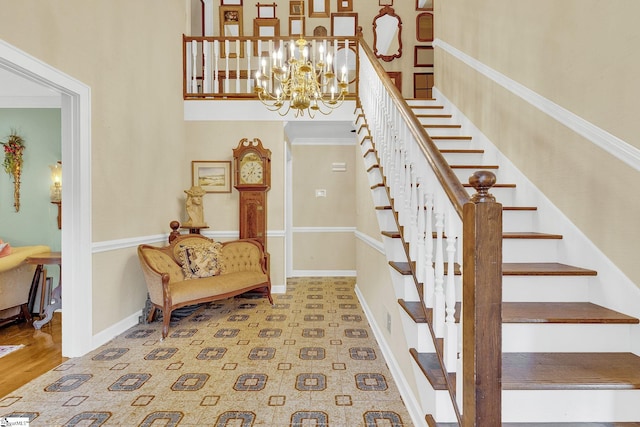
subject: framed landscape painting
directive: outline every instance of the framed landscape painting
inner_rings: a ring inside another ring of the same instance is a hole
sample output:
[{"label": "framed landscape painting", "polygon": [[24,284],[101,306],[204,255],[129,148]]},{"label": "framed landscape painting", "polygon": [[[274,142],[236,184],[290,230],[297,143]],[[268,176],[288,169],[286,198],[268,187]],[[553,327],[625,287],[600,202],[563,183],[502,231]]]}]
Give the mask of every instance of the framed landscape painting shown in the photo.
[{"label": "framed landscape painting", "polygon": [[231,161],[192,161],[192,186],[199,186],[208,193],[231,193]]}]

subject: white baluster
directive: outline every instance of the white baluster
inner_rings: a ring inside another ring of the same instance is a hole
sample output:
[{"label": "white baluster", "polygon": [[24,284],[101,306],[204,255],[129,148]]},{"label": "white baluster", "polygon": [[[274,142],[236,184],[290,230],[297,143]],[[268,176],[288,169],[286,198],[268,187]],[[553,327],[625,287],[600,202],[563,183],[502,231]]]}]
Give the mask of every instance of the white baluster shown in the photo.
[{"label": "white baluster", "polygon": [[210,77],[211,68],[210,65],[210,48],[208,40],[203,40],[203,63],[204,61],[203,68],[204,69],[203,76],[203,93],[210,93],[211,90],[210,85],[211,82]]},{"label": "white baluster", "polygon": [[197,41],[192,39],[191,45],[192,65],[191,88],[191,93],[198,93],[197,82]]},{"label": "white baluster", "polygon": [[417,251],[415,260],[416,262],[416,274],[418,283],[423,283],[423,293],[424,295],[425,271],[425,267],[424,263],[425,255],[425,229],[426,225],[425,218],[425,205],[424,207],[425,200],[424,187],[422,184],[422,178],[418,176],[417,183],[417,210],[416,214],[417,218]]},{"label": "white baluster", "polygon": [[246,43],[246,47],[247,69],[247,80],[246,87],[247,93],[252,93],[253,91],[252,81],[251,74],[251,60],[253,51],[252,50],[252,41],[247,39]]},{"label": "white baluster", "polygon": [[239,94],[241,92],[240,85],[240,54],[241,50],[240,47],[241,45],[240,40],[235,40],[235,48],[236,52],[238,52],[236,59],[236,84],[235,93]]},{"label": "white baluster", "polygon": [[225,72],[224,91],[225,93],[229,93],[229,59],[230,53],[229,49],[230,47],[229,40],[225,40]]},{"label": "white baluster", "polygon": [[407,240],[409,243],[409,258],[414,263],[417,259],[417,249],[418,231],[417,226],[418,204],[417,177],[415,162],[410,164],[410,174],[411,178],[410,187],[410,192],[409,211],[410,215],[409,222],[410,220],[409,229],[409,237]]},{"label": "white baluster", "polygon": [[446,249],[447,255],[447,270],[445,292],[445,300],[446,306],[444,352],[444,362],[449,372],[454,372],[456,368],[458,347],[457,326],[455,320],[455,306],[457,298],[455,292],[455,272],[456,242],[458,234],[456,225],[459,218],[451,207],[447,210],[446,223],[446,237],[447,245]]},{"label": "white baluster", "polygon": [[435,337],[442,338],[444,334],[445,310],[444,279],[444,247],[443,243],[444,221],[443,203],[441,194],[436,194],[435,205],[434,204],[435,214],[436,246],[435,249],[435,290],[433,314]]},{"label": "white baluster", "polygon": [[215,39],[214,44],[214,70],[213,81],[214,85],[213,90],[214,94],[219,92],[219,70],[218,66],[219,54],[219,41]]},{"label": "white baluster", "polygon": [[424,297],[426,308],[434,308],[435,288],[435,271],[433,265],[434,259],[433,254],[434,244],[433,233],[434,235],[433,218],[433,192],[425,192],[425,258],[423,264],[425,268]]}]

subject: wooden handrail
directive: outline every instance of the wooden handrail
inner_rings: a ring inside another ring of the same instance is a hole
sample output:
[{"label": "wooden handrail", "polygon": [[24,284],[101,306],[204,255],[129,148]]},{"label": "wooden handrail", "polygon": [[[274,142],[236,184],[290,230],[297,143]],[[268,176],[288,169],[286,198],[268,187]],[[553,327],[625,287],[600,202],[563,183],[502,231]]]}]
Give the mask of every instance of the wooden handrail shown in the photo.
[{"label": "wooden handrail", "polygon": [[429,163],[434,171],[447,195],[452,202],[460,218],[462,218],[464,205],[470,200],[469,195],[439,150],[409,106],[397,88],[393,83],[367,43],[360,41],[360,46],[364,51],[375,70],[380,77],[385,88],[389,93],[394,103],[407,124],[410,131],[418,143],[426,159]]}]

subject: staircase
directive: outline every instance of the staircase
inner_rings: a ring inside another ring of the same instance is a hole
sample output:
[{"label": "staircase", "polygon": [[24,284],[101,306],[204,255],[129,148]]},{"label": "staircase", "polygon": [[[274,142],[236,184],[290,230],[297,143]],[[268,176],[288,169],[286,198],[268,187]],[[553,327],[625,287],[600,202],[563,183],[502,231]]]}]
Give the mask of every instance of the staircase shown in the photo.
[{"label": "staircase", "polygon": [[[640,426],[640,357],[632,352],[632,330],[638,328],[639,319],[590,302],[591,284],[599,273],[586,265],[575,265],[563,262],[572,251],[580,251],[556,232],[540,229],[555,219],[543,219],[535,203],[541,196],[520,189],[517,174],[502,171],[514,169],[488,141],[478,141],[470,123],[448,103],[435,100],[407,100],[410,106],[459,179],[472,194],[475,190],[467,182],[470,175],[477,170],[490,170],[497,176],[497,183],[490,191],[503,206],[502,409],[503,426]],[[375,137],[370,134],[365,115],[361,114],[356,121],[356,128],[369,179],[399,305],[406,315],[403,324],[410,352],[415,362],[415,375],[421,395],[419,399],[426,423],[431,427],[458,426],[461,397],[456,391],[456,374],[446,370],[436,349],[442,342],[431,342],[429,327],[432,313],[424,308],[421,298],[423,285],[415,275],[415,260],[409,259],[411,252],[398,219],[399,212],[391,195],[376,147]],[[456,276],[457,296],[461,295],[460,265],[451,270]],[[456,322],[461,311],[457,303]]]}]

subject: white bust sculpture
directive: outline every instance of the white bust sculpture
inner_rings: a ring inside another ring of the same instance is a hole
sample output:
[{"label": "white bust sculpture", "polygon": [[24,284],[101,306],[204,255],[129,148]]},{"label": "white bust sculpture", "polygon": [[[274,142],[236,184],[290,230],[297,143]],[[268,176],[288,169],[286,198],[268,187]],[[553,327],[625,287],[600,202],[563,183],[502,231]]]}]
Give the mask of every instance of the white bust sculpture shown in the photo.
[{"label": "white bust sculpture", "polygon": [[205,192],[200,186],[193,186],[188,190],[184,191],[187,195],[185,206],[188,219],[183,224],[184,227],[207,227],[207,225],[204,221],[204,216],[202,198]]}]

